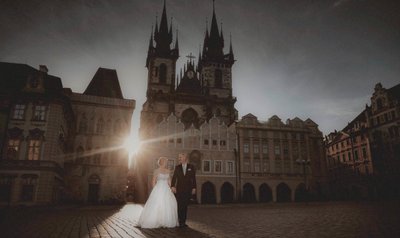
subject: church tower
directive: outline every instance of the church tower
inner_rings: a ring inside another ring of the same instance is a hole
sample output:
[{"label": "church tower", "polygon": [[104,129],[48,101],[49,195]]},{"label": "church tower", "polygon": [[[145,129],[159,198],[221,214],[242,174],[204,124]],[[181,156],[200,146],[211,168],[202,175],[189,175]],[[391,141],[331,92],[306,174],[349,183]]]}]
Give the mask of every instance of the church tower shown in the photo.
[{"label": "church tower", "polygon": [[[142,106],[140,125],[140,137],[142,144],[140,152],[136,155],[135,164],[136,181],[138,181],[136,198],[143,203],[151,190],[151,176],[156,164],[156,159],[162,156],[168,158],[168,167],[172,170],[178,162],[175,157],[180,153],[187,153],[190,161],[195,165],[197,171],[199,184],[209,181],[227,181],[231,184],[235,184],[234,173],[237,140],[236,129],[237,112],[234,106],[236,98],[232,96],[232,66],[235,61],[231,44],[228,53],[224,53],[224,36],[218,25],[214,6],[212,13],[212,19],[210,31],[206,30],[204,39],[200,38],[200,42],[204,41],[204,46],[197,59],[190,53],[185,55],[188,59],[179,71],[179,74],[175,72],[176,62],[179,56],[178,39],[171,49],[172,39],[172,29],[168,27],[165,1],[160,25],[157,21],[151,33],[146,64],[148,70],[146,102]],[[212,173],[211,166],[215,168]],[[200,202],[199,192],[197,196]]]},{"label": "church tower", "polygon": [[190,54],[186,63],[178,76],[175,72],[176,64],[179,54],[178,39],[176,39],[174,48],[171,48],[172,40],[172,26],[168,27],[165,0],[160,25],[156,22],[155,28],[151,33],[146,64],[148,70],[147,91],[146,95],[147,99],[143,106],[141,117],[140,133],[141,139],[148,139],[155,127],[172,114],[176,116],[178,120],[184,124],[185,130],[193,125],[195,128],[199,129],[200,125],[215,117],[228,126],[232,124],[237,118],[237,112],[234,106],[236,98],[232,96],[232,67],[235,62],[231,40],[228,54],[224,54],[224,38],[222,30],[219,30],[214,5],[213,6],[212,19],[210,31],[207,29],[205,33],[203,48],[198,57],[197,66],[195,64],[194,56]]},{"label": "church tower", "polygon": [[237,112],[234,106],[236,99],[232,95],[232,67],[235,61],[233,51],[231,38],[230,41],[229,53],[224,54],[224,38],[222,28],[219,32],[215,11],[215,6],[213,2],[213,12],[210,33],[208,30],[208,25],[205,34],[202,54],[199,54],[198,68],[202,84],[205,88],[205,94],[213,99],[212,104],[208,105],[207,109],[208,115],[207,114],[208,119],[213,116],[221,117],[228,126],[234,121],[237,120]]},{"label": "church tower", "polygon": [[142,138],[146,138],[147,129],[161,122],[169,114],[170,108],[169,102],[175,90],[175,76],[176,62],[179,56],[178,38],[177,37],[173,49],[171,46],[173,40],[172,27],[172,22],[168,28],[168,24],[166,10],[166,4],[164,0],[163,10],[160,25],[156,19],[155,29],[151,31],[147,57],[146,62],[146,66],[148,70],[147,89],[146,95],[147,99],[143,106],[141,114],[141,119],[140,134]]}]

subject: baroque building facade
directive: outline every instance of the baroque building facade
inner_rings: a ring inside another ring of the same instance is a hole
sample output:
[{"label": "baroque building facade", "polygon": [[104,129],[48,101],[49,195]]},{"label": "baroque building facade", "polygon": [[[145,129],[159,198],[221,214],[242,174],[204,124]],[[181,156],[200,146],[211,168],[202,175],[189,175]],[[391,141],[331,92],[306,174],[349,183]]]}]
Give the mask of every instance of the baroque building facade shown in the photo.
[{"label": "baroque building facade", "polygon": [[84,93],[73,93],[69,88],[64,88],[60,78],[48,74],[47,67],[42,66],[37,70],[27,65],[8,63],[0,63],[1,85],[0,99],[1,103],[1,134],[2,138],[0,168],[0,204],[19,205],[50,204],[64,201],[97,202],[124,192],[126,177],[120,174],[127,171],[127,157],[126,153],[121,152],[120,141],[130,130],[130,120],[136,101],[123,99],[118,80],[115,71],[100,68]]},{"label": "baroque building facade", "polygon": [[297,117],[284,123],[277,116],[273,116],[265,122],[261,122],[253,114],[247,114],[237,123],[238,143],[239,147],[238,180],[242,201],[247,202],[272,202],[304,201],[307,199],[312,199],[317,200],[326,199],[327,189],[326,183],[327,181],[326,172],[325,155],[322,132],[318,130],[318,125],[310,119],[303,121]]},{"label": "baroque building facade", "polygon": [[399,178],[398,170],[400,167],[400,133],[399,129],[400,125],[400,105],[399,101],[400,89],[400,84],[388,89],[384,88],[381,83],[376,84],[370,103],[360,114],[341,131],[330,133],[326,138],[327,161],[330,178],[330,185],[332,192],[332,196],[339,199],[378,198],[385,198],[400,197],[400,192],[397,182]]}]

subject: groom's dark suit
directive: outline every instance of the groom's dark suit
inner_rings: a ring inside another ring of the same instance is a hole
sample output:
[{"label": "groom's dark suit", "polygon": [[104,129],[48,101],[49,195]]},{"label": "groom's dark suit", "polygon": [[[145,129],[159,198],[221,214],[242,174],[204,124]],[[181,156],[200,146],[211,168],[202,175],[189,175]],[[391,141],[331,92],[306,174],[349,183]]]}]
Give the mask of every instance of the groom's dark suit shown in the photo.
[{"label": "groom's dark suit", "polygon": [[192,189],[196,189],[196,181],[195,170],[194,166],[188,163],[186,166],[186,172],[184,175],[182,164],[176,166],[174,172],[172,179],[171,186],[176,188],[176,195],[178,206],[178,217],[180,225],[185,225],[187,213],[187,208],[192,194]]}]

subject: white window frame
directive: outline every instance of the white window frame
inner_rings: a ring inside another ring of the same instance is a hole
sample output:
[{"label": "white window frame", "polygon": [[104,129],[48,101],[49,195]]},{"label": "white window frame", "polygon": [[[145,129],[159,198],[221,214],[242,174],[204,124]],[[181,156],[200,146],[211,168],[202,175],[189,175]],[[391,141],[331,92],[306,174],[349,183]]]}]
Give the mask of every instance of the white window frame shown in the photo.
[{"label": "white window frame", "polygon": [[[226,173],[229,174],[234,174],[235,170],[235,165],[233,161],[226,161]],[[232,171],[229,171],[230,166],[228,165],[231,164],[232,164]]]},{"label": "white window frame", "polygon": [[[202,172],[205,173],[211,173],[212,170],[211,165],[211,160],[203,160],[202,163]],[[204,170],[205,162],[208,162],[209,164],[209,171]]]},{"label": "white window frame", "polygon": [[167,168],[171,170],[173,170],[175,167],[175,159],[172,159],[168,158],[167,161]]},{"label": "white window frame", "polygon": [[38,104],[37,105],[33,105],[33,120],[36,121],[45,121],[46,119],[47,110],[47,106],[46,105]]},{"label": "white window frame", "polygon": [[250,148],[249,143],[244,143],[243,146],[243,153],[248,154],[249,154],[249,146]]},{"label": "white window frame", "polygon": [[[215,160],[214,163],[214,172],[217,173],[223,173],[223,164],[222,160]],[[220,163],[220,171],[217,171],[217,163]]]},{"label": "white window frame", "polygon": [[253,153],[255,154],[259,154],[260,152],[260,147],[258,143],[254,143],[256,144],[253,144]]},{"label": "white window frame", "polygon": [[14,109],[12,113],[12,119],[19,120],[23,120],[25,119],[26,109],[26,104],[16,104],[14,107]]}]

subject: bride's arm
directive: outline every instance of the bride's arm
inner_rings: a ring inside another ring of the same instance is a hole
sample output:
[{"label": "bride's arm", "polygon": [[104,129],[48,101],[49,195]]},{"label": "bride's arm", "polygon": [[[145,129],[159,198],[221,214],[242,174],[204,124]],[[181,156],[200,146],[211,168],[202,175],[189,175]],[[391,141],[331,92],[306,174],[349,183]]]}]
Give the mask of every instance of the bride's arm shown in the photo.
[{"label": "bride's arm", "polygon": [[154,187],[157,181],[156,181],[158,173],[158,172],[157,168],[155,171],[154,169],[152,183],[152,187]]},{"label": "bride's arm", "polygon": [[170,177],[171,172],[172,171],[168,170],[169,174],[168,184],[171,188],[171,175]]}]

